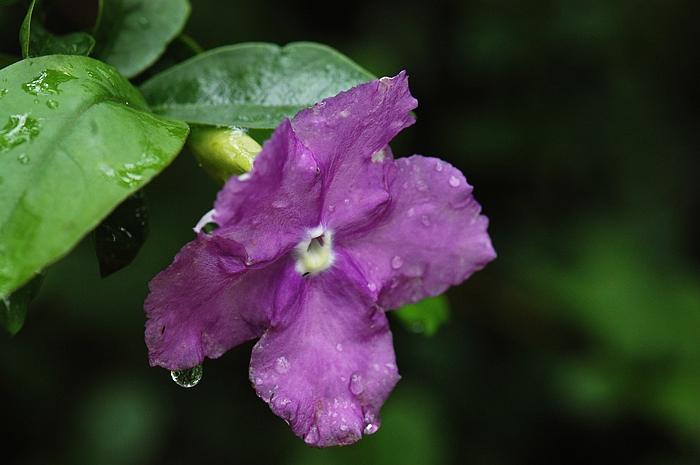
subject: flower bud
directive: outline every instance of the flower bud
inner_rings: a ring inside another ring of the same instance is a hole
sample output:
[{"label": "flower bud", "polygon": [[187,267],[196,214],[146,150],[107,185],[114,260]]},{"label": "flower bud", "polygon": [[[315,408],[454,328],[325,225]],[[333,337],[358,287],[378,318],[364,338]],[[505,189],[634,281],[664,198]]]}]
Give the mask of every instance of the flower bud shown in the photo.
[{"label": "flower bud", "polygon": [[249,171],[252,167],[254,157],[262,150],[261,146],[242,129],[233,127],[193,126],[187,142],[187,146],[204,172],[218,184],[223,185],[233,175],[239,175]]}]

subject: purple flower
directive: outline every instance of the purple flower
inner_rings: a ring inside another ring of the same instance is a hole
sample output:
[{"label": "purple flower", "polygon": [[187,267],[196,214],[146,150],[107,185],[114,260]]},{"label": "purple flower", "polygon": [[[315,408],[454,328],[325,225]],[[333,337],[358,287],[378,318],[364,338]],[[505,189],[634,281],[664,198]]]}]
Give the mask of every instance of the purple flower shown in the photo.
[{"label": "purple flower", "polygon": [[204,357],[215,358],[244,341],[259,337],[252,353],[249,375],[258,395],[309,445],[320,447],[348,444],[376,431],[380,424],[379,410],[399,379],[386,312],[443,292],[450,286],[459,284],[496,257],[486,230],[488,222],[461,172],[442,160],[418,156],[395,160],[387,144],[399,131],[415,122],[409,112],[417,105],[410,93],[405,73],[392,78],[383,78],[358,86],[314,106],[281,123],[256,159],[251,172],[231,178],[219,194],[211,219],[220,226],[210,234],[198,230],[198,237],[179,252],[172,265],[153,279],[145,306],[148,317],[146,336],[151,365],[179,371],[201,364]]}]

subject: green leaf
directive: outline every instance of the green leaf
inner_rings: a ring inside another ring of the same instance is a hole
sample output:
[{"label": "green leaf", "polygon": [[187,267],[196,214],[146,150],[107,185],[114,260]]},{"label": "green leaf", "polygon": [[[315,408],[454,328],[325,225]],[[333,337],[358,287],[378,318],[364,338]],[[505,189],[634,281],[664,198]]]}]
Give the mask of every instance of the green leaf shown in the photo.
[{"label": "green leaf", "polygon": [[372,75],[338,52],[328,47],[312,43],[293,43],[284,47],[263,43],[247,43],[210,50],[167,70],[142,84],[140,89],[154,112],[195,123],[253,128],[274,128],[286,117],[290,118],[300,110],[359,84],[374,79]]},{"label": "green leaf", "polygon": [[0,296],[7,295],[30,279],[36,270],[43,269],[64,255],[118,205],[168,165],[180,151],[188,132],[187,124],[152,114],[138,91],[112,67],[87,57],[58,55],[23,60],[0,71],[0,85],[5,91],[0,100],[3,110],[0,122]]},{"label": "green leaf", "polygon": [[149,215],[144,191],[140,190],[131,195],[110,214],[92,233],[93,241],[100,269],[100,275],[104,278],[129,265],[135,258],[148,237],[149,229],[148,219]]},{"label": "green leaf", "polygon": [[186,0],[101,0],[98,22],[94,32],[97,42],[94,56],[115,67],[125,76],[129,78],[136,76],[154,63],[164,52],[168,43],[182,31],[190,13],[190,3]]},{"label": "green leaf", "polygon": [[20,31],[20,41],[23,58],[33,57],[54,54],[58,54],[81,55],[85,56],[89,55],[95,44],[95,40],[90,34],[83,32],[77,32],[60,36],[53,35],[45,29],[37,19],[34,11],[37,1],[33,0],[30,5],[26,16],[22,24]]},{"label": "green leaf", "polygon": [[20,330],[24,323],[29,303],[31,302],[38,292],[45,276],[45,272],[39,272],[29,282],[9,295],[5,296],[0,299],[0,324],[12,337]]},{"label": "green leaf", "polygon": [[411,331],[419,333],[423,333],[427,336],[432,336],[442,324],[449,320],[450,314],[449,302],[444,295],[439,295],[416,303],[407,305],[393,313],[403,323],[405,327]]}]

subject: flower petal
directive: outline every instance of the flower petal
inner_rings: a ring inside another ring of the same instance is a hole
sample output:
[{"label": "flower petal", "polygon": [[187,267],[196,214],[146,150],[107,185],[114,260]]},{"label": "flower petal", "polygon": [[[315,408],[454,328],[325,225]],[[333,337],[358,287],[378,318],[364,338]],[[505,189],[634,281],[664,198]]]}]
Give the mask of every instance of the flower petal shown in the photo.
[{"label": "flower petal", "polygon": [[245,260],[247,265],[275,259],[292,249],[300,241],[307,229],[318,225],[322,199],[320,169],[310,152],[299,141],[294,134],[289,121],[285,120],[275,131],[256,158],[251,171],[239,177],[231,177],[217,197],[214,219],[220,226],[213,235],[222,235],[243,245],[247,253]]},{"label": "flower petal", "polygon": [[351,254],[365,273],[370,287],[379,291],[378,302],[384,309],[394,309],[444,292],[449,286],[461,283],[474,272],[482,268],[496,256],[487,232],[488,219],[480,214],[481,208],[472,195],[472,188],[459,170],[438,159],[419,156],[397,159],[389,189],[392,196],[392,205],[383,221],[367,231],[364,237],[343,243],[342,247]]},{"label": "flower petal", "polygon": [[291,266],[290,259],[280,261],[262,269],[250,269],[243,264],[246,253],[239,244],[221,237],[200,235],[198,239],[186,245],[177,255],[172,265],[155,277],[149,284],[151,291],[144,304],[148,319],[145,332],[151,366],[159,365],[171,370],[180,370],[193,367],[202,363],[204,357],[217,358],[232,347],[250,339],[260,337],[269,324],[268,310],[274,306],[276,299],[284,298],[277,292],[273,291],[281,268]]},{"label": "flower petal", "polygon": [[384,149],[392,138],[404,128],[414,123],[414,118],[409,112],[418,104],[409,92],[407,75],[403,72],[393,78],[384,78],[366,83],[328,99],[298,113],[292,120],[292,125],[299,140],[313,153],[323,172],[325,196],[323,219],[325,225],[342,235],[347,228],[353,230],[361,225],[372,224],[376,208],[382,209],[389,197],[386,191],[385,164],[391,160],[391,152]]},{"label": "flower petal", "polygon": [[399,379],[392,343],[392,338],[384,312],[375,305],[363,282],[363,278],[347,256],[341,253],[332,268],[315,276],[302,277],[290,273],[284,286],[302,290],[299,295],[300,300],[288,308],[278,308],[269,328],[253,349],[250,368],[250,377],[259,396],[269,404],[273,412],[287,421],[294,432],[311,446],[326,447],[353,443],[366,434],[374,433],[379,425],[379,409]]}]

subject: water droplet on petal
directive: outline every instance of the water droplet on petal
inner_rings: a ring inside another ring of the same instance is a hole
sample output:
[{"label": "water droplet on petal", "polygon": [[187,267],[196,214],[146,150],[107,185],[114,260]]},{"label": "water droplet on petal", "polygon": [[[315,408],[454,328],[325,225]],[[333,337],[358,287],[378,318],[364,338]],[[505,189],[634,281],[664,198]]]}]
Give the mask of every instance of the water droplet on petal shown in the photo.
[{"label": "water droplet on petal", "polygon": [[365,425],[364,430],[364,434],[371,434],[375,433],[378,429],[380,425],[380,419],[371,412],[365,412],[364,417],[364,423]]},{"label": "water droplet on petal", "polygon": [[430,218],[426,215],[422,215],[421,220],[421,222],[424,226],[429,227],[431,224]]},{"label": "water droplet on petal", "polygon": [[399,255],[395,256],[391,259],[391,267],[395,270],[397,270],[403,266],[404,260]]},{"label": "water droplet on petal", "polygon": [[457,177],[453,176],[451,176],[449,180],[449,182],[450,186],[454,187],[458,187],[460,185],[460,181]]},{"label": "water droplet on petal", "polygon": [[362,382],[362,376],[358,373],[354,373],[351,377],[349,388],[352,394],[357,395],[361,394],[364,390],[364,386]]},{"label": "water droplet on petal", "polygon": [[335,211],[336,206],[330,205],[327,207],[329,212],[331,212]]},{"label": "water droplet on petal", "polygon": [[318,429],[316,425],[312,425],[304,437],[304,440],[306,444],[312,445],[316,444],[319,440],[320,436],[319,435]]},{"label": "water droplet on petal", "polygon": [[277,358],[275,364],[275,368],[278,373],[282,374],[288,372],[290,367],[290,363],[287,358],[282,356]]},{"label": "water droplet on petal", "polygon": [[415,209],[412,207],[407,211],[407,215],[410,217],[412,217],[415,213]]},{"label": "water droplet on petal", "polygon": [[377,287],[376,286],[373,282],[371,282],[367,284],[368,289],[372,292],[374,292],[375,291]]},{"label": "water droplet on petal", "polygon": [[336,346],[336,350],[339,352],[343,352],[343,345],[340,343],[339,342]]},{"label": "water droplet on petal", "polygon": [[442,161],[437,160],[435,165],[434,167],[436,171],[441,172],[443,169],[443,165]]},{"label": "water droplet on petal", "polygon": [[416,185],[416,189],[420,192],[425,192],[429,189],[427,184],[426,183],[422,181],[418,181]]},{"label": "water droplet on petal", "polygon": [[173,380],[177,384],[182,387],[189,388],[193,387],[198,384],[202,377],[203,371],[202,364],[192,368],[176,371],[171,371],[171,376]]}]

